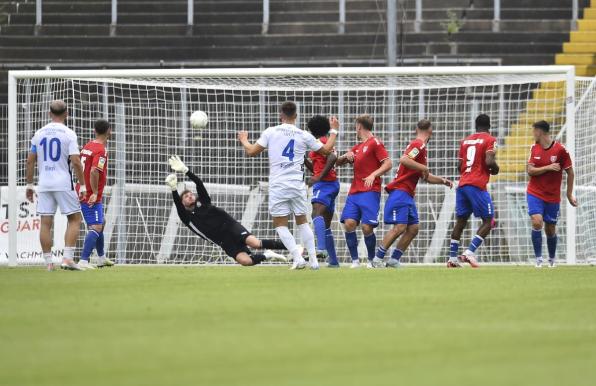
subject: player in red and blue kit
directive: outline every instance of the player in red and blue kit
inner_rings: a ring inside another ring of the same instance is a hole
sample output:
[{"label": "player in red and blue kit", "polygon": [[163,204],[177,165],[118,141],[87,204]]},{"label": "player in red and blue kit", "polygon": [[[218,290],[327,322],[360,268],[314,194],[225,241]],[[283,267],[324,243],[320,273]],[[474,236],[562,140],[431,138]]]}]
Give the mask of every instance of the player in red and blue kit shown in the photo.
[{"label": "player in red and blue kit", "polygon": [[96,249],[98,257],[98,267],[112,266],[114,263],[105,257],[103,229],[104,227],[104,217],[102,200],[102,196],[107,177],[107,156],[106,145],[111,135],[111,127],[108,121],[101,119],[96,121],[95,127],[96,138],[85,145],[81,151],[81,160],[83,165],[86,190],[86,194],[81,201],[81,210],[85,221],[88,227],[88,232],[85,238],[79,266],[86,269],[94,268],[89,263],[91,252]]},{"label": "player in red and blue kit", "polygon": [[567,174],[567,186],[566,195],[570,205],[577,207],[577,199],[573,196],[574,174],[570,155],[564,146],[549,136],[550,126],[546,121],[540,121],[533,124],[533,135],[536,142],[531,149],[527,169],[530,179],[527,189],[528,212],[532,221],[532,242],[536,259],[536,267],[540,268],[542,264],[542,233],[543,223],[547,223],[544,227],[547,240],[547,246],[549,257],[549,267],[555,267],[557,239],[556,226],[560,208],[560,193],[562,182],[562,173],[564,169]]},{"label": "player in red and blue kit", "polygon": [[338,166],[348,163],[353,163],[354,176],[351,186],[340,220],[344,224],[346,241],[352,261],[352,268],[359,268],[358,241],[355,231],[360,222],[368,253],[369,267],[375,254],[376,240],[374,228],[378,226],[378,215],[380,207],[381,181],[380,176],[392,169],[392,163],[382,142],[372,134],[373,120],[369,115],[361,115],[356,120],[356,127],[357,135],[361,142],[353,147],[350,151],[340,157],[337,162]]},{"label": "player in red and blue kit", "polygon": [[[400,164],[395,179],[385,187],[389,195],[384,208],[384,223],[394,225],[385,235],[372,262],[374,268],[386,267],[398,268],[400,264],[400,258],[418,233],[419,229],[419,219],[414,197],[417,184],[420,178],[431,184],[439,184],[452,187],[453,183],[445,178],[436,176],[430,173],[427,164],[427,144],[432,135],[432,126],[429,120],[424,119],[418,122],[416,130],[416,138],[410,142],[400,160]],[[395,241],[400,236],[397,246],[389,259],[385,263],[385,256],[388,250]]]},{"label": "player in red and blue kit", "polygon": [[481,114],[475,119],[476,133],[468,136],[460,143],[459,160],[460,179],[456,193],[456,215],[457,219],[451,235],[450,248],[450,254],[447,264],[448,268],[460,268],[458,257],[461,235],[467,224],[469,217],[473,213],[475,217],[482,219],[482,223],[465,252],[459,257],[460,261],[466,262],[475,268],[479,266],[475,254],[477,249],[488,235],[491,230],[494,213],[493,203],[487,189],[487,185],[491,176],[499,173],[499,167],[496,161],[496,139],[490,135],[490,117],[485,114]]},{"label": "player in red and blue kit", "polygon": [[[313,195],[311,201],[313,210],[312,213],[313,224],[317,241],[317,255],[328,259],[328,267],[333,268],[339,267],[331,225],[335,209],[335,200],[339,192],[340,187],[334,166],[337,160],[337,156],[334,152],[326,156],[310,151],[309,156],[305,161],[305,166],[314,174],[306,183],[313,188]],[[327,136],[332,127],[336,130],[339,126],[339,122],[333,117],[329,119],[320,115],[316,115],[309,119],[307,126],[312,135],[324,144],[327,142]]]}]

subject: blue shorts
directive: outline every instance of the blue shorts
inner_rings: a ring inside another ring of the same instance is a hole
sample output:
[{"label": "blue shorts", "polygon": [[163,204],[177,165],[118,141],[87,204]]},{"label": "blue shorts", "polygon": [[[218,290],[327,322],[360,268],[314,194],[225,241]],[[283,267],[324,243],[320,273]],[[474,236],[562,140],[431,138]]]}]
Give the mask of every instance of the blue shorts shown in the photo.
[{"label": "blue shorts", "polygon": [[91,207],[85,203],[81,203],[81,210],[85,222],[88,226],[93,225],[103,224],[104,222],[103,203],[96,203]]},{"label": "blue shorts", "polygon": [[310,203],[318,203],[323,205],[327,208],[330,213],[334,213],[335,209],[335,200],[339,192],[340,186],[339,181],[322,181],[313,185],[313,195]]},{"label": "blue shorts", "polygon": [[456,216],[467,218],[473,213],[475,217],[482,218],[494,218],[494,209],[491,197],[487,191],[471,185],[466,185],[456,189]]},{"label": "blue shorts", "polygon": [[542,215],[544,222],[551,224],[556,224],[560,213],[560,203],[549,203],[533,195],[528,193],[527,196],[528,210],[528,214],[531,216],[537,214]]},{"label": "blue shorts", "polygon": [[413,225],[419,223],[418,213],[414,198],[404,191],[398,189],[389,193],[389,197],[385,203],[384,212],[384,224],[402,224]]},{"label": "blue shorts", "polygon": [[341,216],[340,221],[343,223],[347,219],[351,219],[364,224],[372,225],[374,227],[378,226],[378,217],[380,206],[380,192],[374,192],[362,192],[348,195]]}]

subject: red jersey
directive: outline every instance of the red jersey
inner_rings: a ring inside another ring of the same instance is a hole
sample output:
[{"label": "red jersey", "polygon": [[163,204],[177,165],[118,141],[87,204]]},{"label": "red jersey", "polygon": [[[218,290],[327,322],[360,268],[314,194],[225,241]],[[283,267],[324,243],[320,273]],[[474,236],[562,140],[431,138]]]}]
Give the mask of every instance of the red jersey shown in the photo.
[{"label": "red jersey", "polygon": [[[327,161],[327,157],[312,151],[308,154],[312,161],[313,165],[313,175],[316,176],[320,175],[323,170],[325,166]],[[332,167],[325,177],[320,180],[322,181],[336,181],[337,177],[335,167]],[[324,144],[327,142],[328,138],[326,137],[320,137],[319,141]]]},{"label": "red jersey", "polygon": [[478,132],[467,137],[460,143],[460,147],[458,159],[460,160],[460,176],[459,187],[470,185],[477,187],[482,190],[486,190],[486,186],[490,178],[490,172],[486,162],[486,152],[495,152],[496,146],[496,138],[492,137],[488,132]]},{"label": "red jersey", "polygon": [[354,146],[350,151],[354,153],[353,172],[354,175],[349,194],[353,194],[361,192],[374,191],[381,192],[381,178],[377,177],[370,188],[365,187],[364,183],[364,179],[381,166],[382,162],[389,157],[387,152],[383,144],[380,140],[373,136],[367,140]]},{"label": "red jersey", "polygon": [[86,203],[88,198],[92,192],[90,180],[91,170],[96,169],[100,174],[98,184],[98,191],[96,192],[97,196],[96,202],[101,202],[102,194],[106,183],[107,173],[107,152],[104,145],[94,140],[92,140],[85,145],[81,151],[81,161],[83,165],[85,182],[87,193],[82,202]]},{"label": "red jersey", "polygon": [[[405,191],[414,198],[416,188],[418,181],[422,176],[421,172],[406,167],[402,164],[400,164],[394,180],[387,185],[386,190],[388,192],[399,189]],[[427,165],[427,153],[426,144],[420,139],[416,138],[408,145],[404,153],[407,156],[411,159],[421,164]]]},{"label": "red jersey", "polygon": [[560,203],[560,194],[563,170],[573,167],[570,155],[564,146],[558,142],[553,140],[552,144],[548,148],[544,149],[539,143],[532,145],[528,164],[537,167],[541,167],[549,165],[553,163],[559,163],[561,167],[561,171],[550,171],[537,176],[531,176],[528,184],[527,193],[531,194],[549,203]]}]

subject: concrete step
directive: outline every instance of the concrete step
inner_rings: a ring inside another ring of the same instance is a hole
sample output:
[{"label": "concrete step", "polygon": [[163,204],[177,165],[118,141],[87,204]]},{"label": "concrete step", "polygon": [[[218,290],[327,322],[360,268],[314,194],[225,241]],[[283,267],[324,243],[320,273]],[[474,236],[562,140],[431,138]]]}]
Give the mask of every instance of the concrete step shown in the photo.
[{"label": "concrete step", "polygon": [[563,52],[566,53],[596,53],[596,42],[592,43],[564,43],[563,48]]},{"label": "concrete step", "polygon": [[555,64],[562,65],[589,65],[596,64],[596,54],[557,54],[555,60]]},{"label": "concrete step", "polygon": [[[157,35],[164,36],[184,36],[187,32],[187,26],[182,24],[131,24],[125,25],[121,24],[116,26],[115,31],[117,35],[132,36],[145,36],[149,35],[153,36]],[[55,25],[42,25],[39,30],[39,35],[45,35],[52,36],[56,35],[93,36],[109,36],[111,27],[107,24],[71,24],[67,25],[59,24]],[[233,24],[205,24],[192,26],[192,34],[197,35],[211,35],[216,34],[227,35],[242,34],[251,35],[260,34],[261,30],[261,23],[237,23]],[[33,25],[22,25],[10,25],[1,27],[1,35],[33,35],[35,29]]]},{"label": "concrete step", "polygon": [[581,19],[583,20],[578,20],[578,31],[583,31],[581,32],[590,31],[596,31],[596,20],[586,19]]},{"label": "concrete step", "polygon": [[[150,22],[158,24],[171,24],[173,23],[186,24],[188,15],[184,12],[173,13],[143,12],[134,12],[130,13],[118,12],[118,23],[125,24],[146,24]],[[47,25],[56,24],[78,24],[82,23],[97,24],[109,24],[111,21],[111,15],[108,11],[103,13],[98,12],[94,13],[45,13],[43,16],[43,24]],[[195,12],[194,17],[194,22],[198,25],[204,23],[243,23],[262,22],[262,14],[259,12],[221,12],[215,13]],[[20,13],[11,16],[11,24],[35,24],[35,13]]]},{"label": "concrete step", "polygon": [[576,75],[579,76],[587,76],[589,77],[596,76],[596,65],[576,65],[575,67]]},{"label": "concrete step", "polygon": [[584,9],[583,19],[587,19],[596,20],[596,6],[593,8],[588,8]]},{"label": "concrete step", "polygon": [[596,31],[589,32],[577,31],[571,31],[570,36],[570,42],[573,43],[596,43]]}]

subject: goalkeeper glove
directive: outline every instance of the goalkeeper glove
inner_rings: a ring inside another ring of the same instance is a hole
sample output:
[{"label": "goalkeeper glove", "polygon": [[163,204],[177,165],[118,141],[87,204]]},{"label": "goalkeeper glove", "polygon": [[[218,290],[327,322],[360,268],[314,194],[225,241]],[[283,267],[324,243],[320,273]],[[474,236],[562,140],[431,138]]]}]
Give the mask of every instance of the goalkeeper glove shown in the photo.
[{"label": "goalkeeper glove", "polygon": [[166,183],[171,189],[173,191],[177,190],[177,178],[175,174],[171,174],[167,176],[165,180]]},{"label": "goalkeeper glove", "polygon": [[171,156],[169,160],[169,163],[171,167],[174,171],[179,172],[186,174],[187,173],[189,169],[181,160],[178,156]]}]

